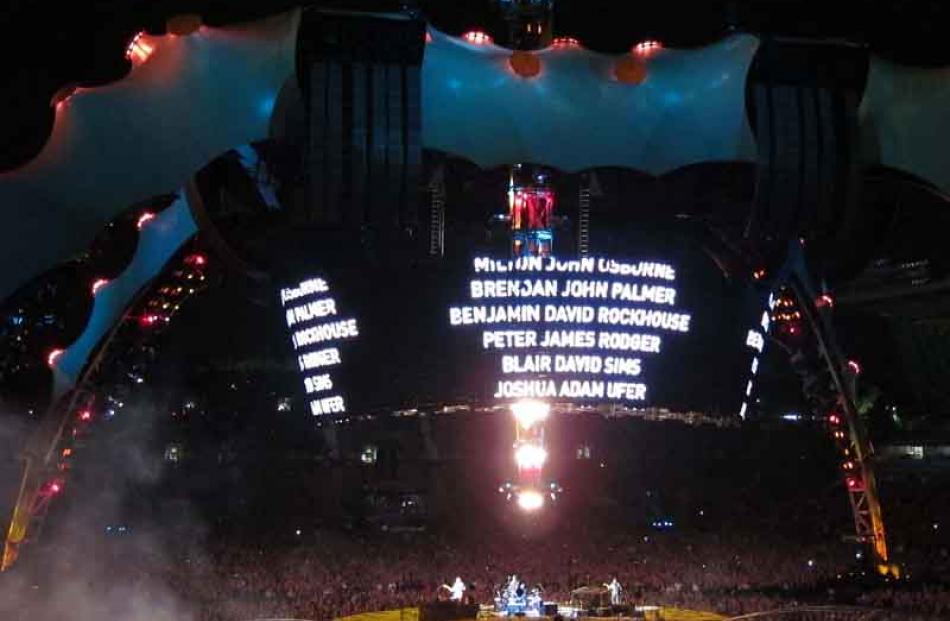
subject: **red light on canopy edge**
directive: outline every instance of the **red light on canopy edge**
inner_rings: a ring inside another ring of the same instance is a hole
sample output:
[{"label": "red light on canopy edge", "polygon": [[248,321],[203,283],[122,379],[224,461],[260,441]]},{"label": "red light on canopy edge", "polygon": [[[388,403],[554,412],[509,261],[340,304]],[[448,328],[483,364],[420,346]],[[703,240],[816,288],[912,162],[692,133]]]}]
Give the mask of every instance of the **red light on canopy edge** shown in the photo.
[{"label": "red light on canopy edge", "polygon": [[430,43],[433,41],[433,37],[429,31],[426,31],[425,36],[425,43]]},{"label": "red light on canopy edge", "polygon": [[109,283],[109,279],[99,278],[94,281],[91,288],[93,296],[94,294],[95,296],[98,292],[100,290]]},{"label": "red light on canopy edge", "polygon": [[135,65],[139,65],[147,61],[150,56],[154,52],[154,47],[143,39],[145,32],[141,31],[135,35],[126,48],[125,57]]},{"label": "red light on canopy edge", "polygon": [[851,370],[854,375],[860,375],[862,370],[860,365],[857,361],[853,360],[849,360],[847,364],[849,369]]},{"label": "red light on canopy edge", "polygon": [[87,421],[91,420],[92,416],[91,411],[89,410],[84,410],[79,413],[79,419],[82,421]]},{"label": "red light on canopy edge", "polygon": [[463,34],[463,39],[467,42],[476,45],[488,45],[493,43],[492,37],[483,31],[470,31]]},{"label": "red light on canopy edge", "polygon": [[67,84],[56,91],[51,98],[50,103],[56,110],[60,110],[63,106],[67,104],[70,98],[77,92],[78,88],[75,84]]},{"label": "red light on canopy edge", "polygon": [[191,265],[198,266],[203,266],[206,264],[207,260],[205,256],[201,254],[194,254],[188,256],[185,260],[186,263]]},{"label": "red light on canopy edge", "polygon": [[54,494],[59,493],[62,489],[61,483],[57,481],[52,481],[49,486],[49,491]]},{"label": "red light on canopy edge", "polygon": [[136,224],[138,230],[142,230],[145,225],[156,217],[154,213],[150,212],[143,212],[139,217]]},{"label": "red light on canopy edge", "polygon": [[47,356],[47,362],[50,367],[54,367],[57,361],[65,351],[62,349],[52,349]]},{"label": "red light on canopy edge", "polygon": [[556,37],[552,42],[551,46],[554,48],[579,48],[580,44],[578,40],[572,37]]},{"label": "red light on canopy edge", "polygon": [[644,56],[649,55],[663,48],[662,43],[656,40],[645,40],[638,43],[633,47],[632,52],[637,55]]}]

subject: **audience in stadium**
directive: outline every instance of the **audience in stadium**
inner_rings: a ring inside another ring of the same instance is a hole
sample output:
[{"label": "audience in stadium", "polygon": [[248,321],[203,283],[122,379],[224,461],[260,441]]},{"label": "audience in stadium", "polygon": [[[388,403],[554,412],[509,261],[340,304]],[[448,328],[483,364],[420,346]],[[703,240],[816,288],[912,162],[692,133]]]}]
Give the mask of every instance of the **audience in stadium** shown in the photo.
[{"label": "audience in stadium", "polygon": [[862,588],[860,597],[846,595],[855,559],[829,555],[827,546],[797,546],[750,538],[711,536],[698,539],[667,533],[615,539],[611,541],[490,538],[478,541],[448,543],[444,538],[414,535],[411,539],[358,540],[321,531],[300,545],[290,547],[214,546],[202,553],[167,561],[144,571],[158,572],[197,613],[198,621],[225,621],[264,617],[327,619],[361,612],[410,606],[449,595],[440,586],[460,575],[468,584],[466,595],[479,604],[493,601],[496,586],[510,573],[516,573],[530,585],[542,585],[546,600],[568,602],[574,587],[600,584],[615,576],[624,584],[628,602],[714,611],[729,615],[807,604],[845,603],[899,610],[902,619],[944,619],[950,611],[950,587],[911,590],[900,584],[893,588]]}]

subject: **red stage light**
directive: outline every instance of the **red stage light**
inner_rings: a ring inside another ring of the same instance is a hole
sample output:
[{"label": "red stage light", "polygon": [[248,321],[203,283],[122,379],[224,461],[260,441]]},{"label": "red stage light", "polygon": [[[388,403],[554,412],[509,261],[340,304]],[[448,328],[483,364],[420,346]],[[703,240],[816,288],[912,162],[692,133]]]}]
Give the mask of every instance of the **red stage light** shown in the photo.
[{"label": "red stage light", "polygon": [[851,370],[854,375],[860,375],[862,369],[860,365],[857,361],[853,360],[849,360],[847,364],[849,369]]},{"label": "red stage light", "polygon": [[154,51],[154,47],[143,39],[145,35],[144,31],[136,34],[127,46],[125,54],[126,58],[131,61],[134,65],[139,65],[147,61],[150,56]]},{"label": "red stage light", "polygon": [[185,259],[185,263],[196,266],[204,266],[207,260],[205,256],[201,254],[194,254],[189,256]]},{"label": "red stage light", "polygon": [[152,220],[156,217],[154,213],[148,212],[143,212],[138,219],[136,225],[138,230],[142,230],[146,223]]},{"label": "red stage light", "polygon": [[425,41],[426,43],[430,43],[433,41],[433,37],[429,31],[426,31],[425,37]]},{"label": "red stage light", "polygon": [[139,322],[142,327],[150,327],[156,324],[160,320],[160,316],[153,314],[147,314],[140,317]]},{"label": "red stage light", "polygon": [[578,40],[572,37],[556,37],[552,42],[551,46],[555,48],[579,48],[580,44]]},{"label": "red stage light", "polygon": [[54,367],[57,361],[64,352],[64,349],[54,349],[48,353],[47,358],[47,362],[50,367]]},{"label": "red stage light", "polygon": [[646,40],[636,44],[632,50],[633,53],[641,56],[646,56],[662,49],[663,45],[659,41],[653,40]]},{"label": "red stage light", "polygon": [[470,31],[463,34],[463,39],[467,42],[476,45],[488,45],[493,43],[492,37],[483,31]]},{"label": "red stage light", "polygon": [[62,486],[59,482],[55,481],[49,484],[49,491],[54,494],[58,493],[62,490]]},{"label": "red stage light", "polygon": [[94,281],[91,287],[92,293],[95,296],[103,287],[109,283],[109,279],[99,278]]},{"label": "red stage light", "polygon": [[752,275],[755,280],[760,280],[766,276],[766,270],[762,268],[755,270]]},{"label": "red stage light", "polygon": [[818,299],[816,303],[817,307],[824,307],[826,306],[830,308],[834,306],[834,299],[828,294],[822,294]]},{"label": "red stage light", "polygon": [[92,416],[92,414],[90,410],[84,410],[79,413],[79,419],[82,421],[87,422],[91,420]]}]

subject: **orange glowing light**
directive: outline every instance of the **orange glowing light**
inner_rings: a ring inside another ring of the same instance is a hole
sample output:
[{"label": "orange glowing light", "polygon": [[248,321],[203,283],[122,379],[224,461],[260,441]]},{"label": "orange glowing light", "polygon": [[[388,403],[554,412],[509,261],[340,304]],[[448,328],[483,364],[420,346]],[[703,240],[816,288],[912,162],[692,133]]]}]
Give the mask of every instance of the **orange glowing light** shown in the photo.
[{"label": "orange glowing light", "polygon": [[540,73],[541,67],[541,63],[537,56],[525,51],[520,50],[513,52],[509,60],[509,65],[516,74],[523,78],[531,78],[536,76]]},{"label": "orange glowing light", "polygon": [[625,84],[638,85],[642,83],[647,77],[647,71],[643,62],[636,58],[628,56],[624,56],[619,58],[614,67],[614,77],[620,82]]}]

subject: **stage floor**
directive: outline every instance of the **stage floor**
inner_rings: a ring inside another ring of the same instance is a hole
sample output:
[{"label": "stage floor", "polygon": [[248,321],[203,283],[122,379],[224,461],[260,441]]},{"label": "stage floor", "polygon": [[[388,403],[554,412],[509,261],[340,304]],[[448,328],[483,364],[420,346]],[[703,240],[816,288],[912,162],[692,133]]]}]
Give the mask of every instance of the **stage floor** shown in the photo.
[{"label": "stage floor", "polygon": [[[724,621],[727,617],[711,612],[663,607],[648,607],[651,609],[644,612],[646,620],[661,619],[665,621]],[[339,618],[335,621],[418,621],[419,615],[419,608],[404,608],[393,610],[362,613]],[[480,613],[479,617],[486,619],[497,619],[498,615],[494,613]],[[550,621],[553,617],[540,617],[536,618]],[[608,617],[615,621],[625,617]],[[586,617],[578,617],[578,619],[589,619]],[[607,619],[605,618],[589,618],[593,619]]]}]

